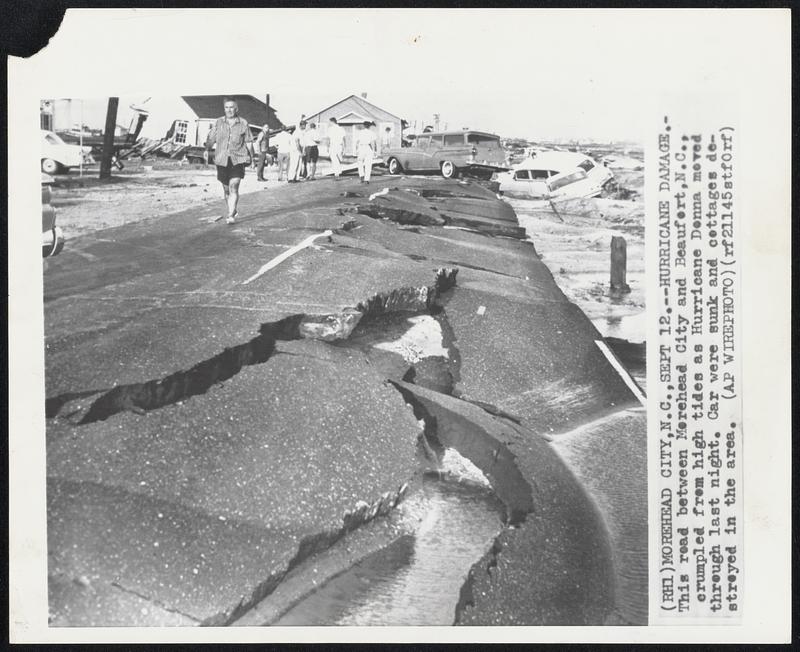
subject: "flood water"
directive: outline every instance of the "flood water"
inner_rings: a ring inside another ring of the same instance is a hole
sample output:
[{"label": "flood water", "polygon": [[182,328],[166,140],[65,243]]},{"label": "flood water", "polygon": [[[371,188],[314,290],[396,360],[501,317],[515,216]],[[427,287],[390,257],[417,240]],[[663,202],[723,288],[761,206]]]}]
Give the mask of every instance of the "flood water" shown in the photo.
[{"label": "flood water", "polygon": [[426,478],[420,490],[401,503],[405,519],[412,523],[409,533],[333,578],[273,622],[274,626],[331,625],[372,626],[453,625],[460,590],[470,568],[490,547],[502,528],[502,505],[490,491]]}]

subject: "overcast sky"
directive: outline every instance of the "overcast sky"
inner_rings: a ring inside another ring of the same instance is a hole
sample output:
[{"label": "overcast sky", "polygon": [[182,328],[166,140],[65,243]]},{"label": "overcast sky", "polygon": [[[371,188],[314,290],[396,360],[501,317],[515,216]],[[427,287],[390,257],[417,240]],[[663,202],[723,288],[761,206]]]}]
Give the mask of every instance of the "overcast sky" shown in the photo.
[{"label": "overcast sky", "polygon": [[283,122],[294,122],[301,113],[312,113],[352,93],[368,92],[368,100],[410,121],[430,122],[434,113],[440,113],[442,125],[490,130],[511,137],[639,140],[653,114],[648,112],[653,87],[660,91],[709,84],[719,87],[735,78],[742,65],[756,65],[752,57],[745,59],[725,28],[725,21],[738,28],[750,18],[736,11],[432,10],[69,10],[59,33],[35,61],[53,77],[49,97],[227,93],[269,94]]}]

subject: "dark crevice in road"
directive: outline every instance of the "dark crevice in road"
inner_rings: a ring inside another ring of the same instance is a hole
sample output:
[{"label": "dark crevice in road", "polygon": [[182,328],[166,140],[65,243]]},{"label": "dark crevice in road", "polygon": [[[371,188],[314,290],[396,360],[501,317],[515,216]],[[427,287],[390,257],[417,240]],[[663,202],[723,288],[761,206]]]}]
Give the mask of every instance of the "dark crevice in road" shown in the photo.
[{"label": "dark crevice in road", "polygon": [[380,516],[385,516],[396,507],[406,494],[408,485],[403,483],[395,492],[386,492],[370,504],[363,501],[357,502],[352,511],[347,511],[342,517],[342,526],[338,529],[320,532],[306,537],[300,541],[297,551],[284,569],[274,573],[258,584],[249,596],[244,596],[232,610],[219,613],[204,620],[200,626],[228,626],[235,622],[273,592],[290,572],[302,563],[315,555],[328,549],[348,533]]},{"label": "dark crevice in road", "polygon": [[[178,371],[165,377],[138,383],[119,385],[103,393],[83,413],[80,409],[74,414],[83,415],[75,419],[76,425],[84,425],[105,420],[118,413],[128,411],[140,414],[170,405],[194,396],[205,394],[211,387],[236,375],[243,367],[264,363],[274,354],[276,342],[280,340],[315,339],[330,341],[347,339],[361,319],[394,312],[416,312],[433,309],[440,294],[452,288],[456,284],[457,269],[444,268],[437,270],[434,284],[429,286],[397,288],[374,295],[356,306],[335,314],[319,315],[295,314],[277,321],[262,324],[258,336],[242,344],[230,348],[185,370]],[[61,409],[73,399],[91,395],[96,392],[68,392],[46,400],[46,413],[49,419],[58,416]]]},{"label": "dark crevice in road", "polygon": [[199,394],[204,394],[211,387],[236,375],[243,367],[263,363],[272,355],[277,339],[298,339],[299,327],[304,315],[297,314],[273,323],[267,323],[262,325],[258,336],[243,344],[226,349],[221,353],[186,370],[179,371],[164,378],[133,384],[117,386],[96,400],[78,423],[82,425],[104,420],[122,411],[146,411],[160,408]]},{"label": "dark crevice in road", "polygon": [[59,414],[64,406],[74,400],[108,392],[108,388],[100,389],[88,390],[77,392],[68,392],[46,399],[45,404],[45,414],[46,418],[53,418]]},{"label": "dark crevice in road", "polygon": [[133,595],[141,599],[151,603],[157,607],[165,611],[178,614],[197,623],[201,623],[201,619],[172,607],[167,606],[152,598],[151,597],[129,588],[124,587],[116,581],[112,581],[111,586],[119,590]]}]

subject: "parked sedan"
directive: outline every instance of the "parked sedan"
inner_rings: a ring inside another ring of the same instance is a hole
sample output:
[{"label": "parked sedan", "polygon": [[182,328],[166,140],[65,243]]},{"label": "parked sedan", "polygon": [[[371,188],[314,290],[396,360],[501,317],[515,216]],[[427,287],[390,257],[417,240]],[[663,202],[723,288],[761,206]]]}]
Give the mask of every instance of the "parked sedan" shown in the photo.
[{"label": "parked sedan", "polygon": [[403,172],[437,172],[446,178],[452,178],[462,171],[490,174],[496,171],[507,169],[506,154],[498,136],[484,132],[472,131],[450,131],[446,132],[429,132],[418,135],[408,147],[392,148],[381,152],[381,156],[384,160],[390,174],[397,174]]},{"label": "parked sedan", "polygon": [[91,148],[86,146],[82,148],[78,145],[67,144],[54,132],[42,130],[41,135],[42,140],[41,161],[41,171],[50,175],[67,170],[71,167],[77,167],[82,164],[92,164],[94,160],[91,155]]}]

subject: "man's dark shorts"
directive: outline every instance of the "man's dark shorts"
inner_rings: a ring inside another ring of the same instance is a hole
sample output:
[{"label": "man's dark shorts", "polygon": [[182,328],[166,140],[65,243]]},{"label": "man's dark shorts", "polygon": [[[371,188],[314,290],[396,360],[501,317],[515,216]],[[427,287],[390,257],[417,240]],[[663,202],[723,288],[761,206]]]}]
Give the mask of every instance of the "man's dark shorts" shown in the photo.
[{"label": "man's dark shorts", "polygon": [[310,162],[317,163],[319,155],[319,151],[317,146],[306,146],[304,154],[306,162]]},{"label": "man's dark shorts", "polygon": [[227,166],[221,166],[217,165],[217,179],[224,185],[229,185],[231,179],[236,178],[243,179],[245,175],[245,164],[233,164],[230,158],[228,158]]}]

